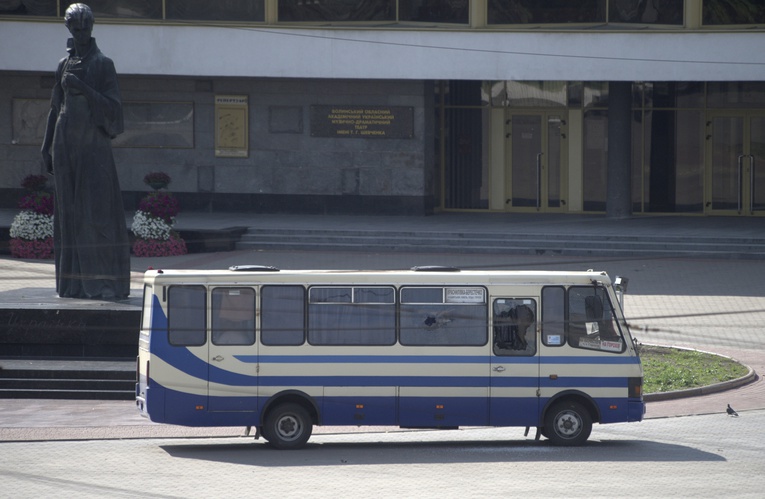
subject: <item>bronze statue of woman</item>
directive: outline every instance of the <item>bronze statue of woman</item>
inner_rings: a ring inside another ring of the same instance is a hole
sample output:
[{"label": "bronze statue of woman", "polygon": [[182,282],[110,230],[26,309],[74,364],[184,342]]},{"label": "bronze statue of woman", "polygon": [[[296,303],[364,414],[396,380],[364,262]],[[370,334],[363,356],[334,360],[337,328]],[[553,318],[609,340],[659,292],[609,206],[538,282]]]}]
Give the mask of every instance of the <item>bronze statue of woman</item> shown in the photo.
[{"label": "bronze statue of woman", "polygon": [[123,131],[122,106],[115,68],[112,60],[102,54],[91,34],[95,18],[87,5],[77,3],[70,6],[65,13],[65,24],[72,36],[68,41],[68,56],[60,60],[56,73],[42,154],[48,172],[54,175],[55,185],[54,244],[57,294],[64,297],[115,300],[127,297],[130,291],[130,263],[129,242],[121,193],[111,147],[111,140]]}]

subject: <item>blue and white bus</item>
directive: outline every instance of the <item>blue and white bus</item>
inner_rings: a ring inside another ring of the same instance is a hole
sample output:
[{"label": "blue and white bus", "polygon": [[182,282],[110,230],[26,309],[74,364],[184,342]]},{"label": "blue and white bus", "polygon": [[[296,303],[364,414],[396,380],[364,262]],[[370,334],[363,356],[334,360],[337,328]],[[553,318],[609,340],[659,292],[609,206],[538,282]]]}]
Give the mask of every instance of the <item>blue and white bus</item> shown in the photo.
[{"label": "blue and white bus", "polygon": [[407,428],[454,428],[462,426],[533,427],[555,445],[581,445],[589,438],[593,423],[641,422],[644,412],[641,363],[617,299],[613,283],[605,272],[466,271],[441,267],[424,267],[398,271],[284,270],[262,266],[237,266],[218,271],[152,270],[145,273],[143,309],[137,364],[136,402],[140,413],[156,422],[189,426],[241,426],[256,429],[275,449],[298,449],[308,441],[314,425],[351,426],[380,425]]}]

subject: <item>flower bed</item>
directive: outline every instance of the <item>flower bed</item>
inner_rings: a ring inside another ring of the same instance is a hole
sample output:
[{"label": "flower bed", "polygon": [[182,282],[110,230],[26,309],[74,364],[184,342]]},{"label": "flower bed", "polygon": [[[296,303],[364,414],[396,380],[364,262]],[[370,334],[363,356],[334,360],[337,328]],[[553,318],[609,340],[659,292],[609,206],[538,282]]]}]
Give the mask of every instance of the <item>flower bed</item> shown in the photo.
[{"label": "flower bed", "polygon": [[[164,256],[173,256],[185,254],[188,252],[185,242],[172,228],[179,210],[179,204],[176,198],[170,192],[157,190],[148,194],[140,200],[139,205],[132,222],[131,229],[136,238],[132,246],[132,253],[139,257]],[[157,181],[161,180],[166,185],[170,183],[170,177],[161,172],[148,174],[143,181],[151,186],[150,177]]]},{"label": "flower bed", "polygon": [[12,238],[9,242],[9,247],[13,257],[26,259],[52,259],[54,255],[54,246],[53,237],[49,237],[44,239],[27,240],[18,238]]},{"label": "flower bed", "polygon": [[54,229],[53,222],[54,202],[53,195],[45,190],[47,177],[40,175],[28,175],[21,184],[28,192],[20,199],[19,206],[22,211],[15,216],[10,229],[10,238],[9,246],[12,256],[17,258],[36,259],[52,259],[54,254],[53,233]]},{"label": "flower bed", "polygon": [[157,257],[183,255],[187,253],[187,248],[184,240],[175,234],[167,240],[145,239],[136,239],[131,247],[134,254],[139,257]]}]

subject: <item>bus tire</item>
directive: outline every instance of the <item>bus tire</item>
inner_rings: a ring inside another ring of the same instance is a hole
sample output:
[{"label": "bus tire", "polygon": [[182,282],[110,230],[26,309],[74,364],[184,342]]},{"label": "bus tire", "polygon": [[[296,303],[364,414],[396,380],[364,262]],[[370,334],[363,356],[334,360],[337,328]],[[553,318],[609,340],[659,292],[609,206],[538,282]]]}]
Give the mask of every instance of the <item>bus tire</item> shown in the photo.
[{"label": "bus tire", "polygon": [[592,429],[592,420],[590,414],[580,403],[572,401],[565,401],[554,404],[545,414],[544,429],[543,433],[548,438],[553,445],[564,446],[576,446],[583,445],[589,437]]},{"label": "bus tire", "polygon": [[286,403],[277,406],[268,412],[262,430],[262,434],[272,447],[282,450],[290,450],[302,448],[311,436],[312,430],[312,421],[308,412],[300,405],[293,403]]}]

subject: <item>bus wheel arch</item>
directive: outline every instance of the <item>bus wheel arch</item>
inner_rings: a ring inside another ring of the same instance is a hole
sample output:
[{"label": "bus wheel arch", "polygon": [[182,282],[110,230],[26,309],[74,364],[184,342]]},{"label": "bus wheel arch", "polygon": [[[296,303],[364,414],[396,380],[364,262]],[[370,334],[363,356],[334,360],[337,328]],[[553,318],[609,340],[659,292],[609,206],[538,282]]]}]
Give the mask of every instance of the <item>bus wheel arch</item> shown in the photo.
[{"label": "bus wheel arch", "polygon": [[297,449],[303,447],[312,434],[313,425],[318,423],[319,414],[317,408],[310,397],[299,391],[290,391],[278,394],[270,399],[262,411],[261,424],[261,433],[271,446],[278,449]]},{"label": "bus wheel arch", "polygon": [[573,446],[584,445],[591,433],[593,422],[598,422],[600,418],[596,404],[584,394],[574,392],[563,394],[549,401],[542,415],[542,433],[553,445],[566,446]]}]

